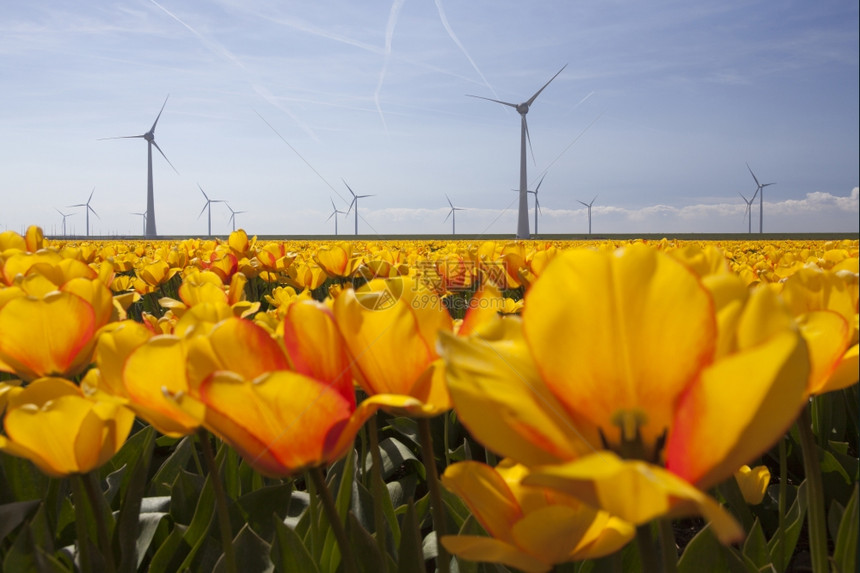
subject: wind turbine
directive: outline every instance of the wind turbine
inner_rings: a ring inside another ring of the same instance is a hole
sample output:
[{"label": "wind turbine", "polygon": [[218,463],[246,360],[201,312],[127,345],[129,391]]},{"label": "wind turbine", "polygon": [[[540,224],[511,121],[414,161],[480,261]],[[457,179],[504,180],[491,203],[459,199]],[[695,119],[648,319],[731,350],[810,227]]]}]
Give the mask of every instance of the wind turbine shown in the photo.
[{"label": "wind turbine", "polygon": [[447,194],[445,195],[450,207],[450,211],[448,213],[445,220],[446,222],[450,218],[452,218],[452,235],[456,235],[456,219],[455,212],[459,210],[466,210],[463,208],[459,208],[454,206]]},{"label": "wind turbine", "polygon": [[367,197],[371,197],[374,195],[356,195],[343,178],[342,180],[352,195],[353,199],[348,209],[347,214],[352,210],[354,205],[355,211],[355,235],[358,235],[358,199]]},{"label": "wind turbine", "polygon": [[208,209],[208,236],[211,237],[212,236],[211,229],[211,204],[218,202],[226,202],[223,200],[213,200],[208,197],[205,192],[202,188],[198,182],[198,187],[205,198],[206,202],[203,208],[198,216],[198,220],[202,216],[203,212]]},{"label": "wind turbine", "polygon": [[349,212],[344,212],[337,209],[332,199],[330,198],[333,210],[330,215],[325,221],[331,220],[334,216],[335,224],[335,235],[338,236],[338,227],[337,214],[346,214]]},{"label": "wind turbine", "polygon": [[748,200],[743,194],[739,192],[739,194],[742,198],[746,204],[746,207],[744,215],[745,219],[749,215],[748,231],[751,235],[752,230],[751,229],[751,205],[753,204],[757,194],[758,194],[759,190],[757,189],[752,198]]},{"label": "wind turbine", "polygon": [[540,206],[538,196],[538,192],[546,173],[541,178],[537,186],[534,191],[527,191],[527,193],[532,193],[535,197],[535,213],[534,217],[535,219],[534,226],[534,231],[536,236],[538,233],[538,213],[540,210]]},{"label": "wind turbine", "polygon": [[92,198],[95,189],[94,187],[86,203],[80,204],[75,204],[68,207],[85,207],[86,211],[86,236],[89,237],[90,236],[89,215],[91,211],[95,216],[100,218],[94,210],[90,205],[90,202]]},{"label": "wind turbine", "polygon": [[232,230],[234,231],[236,230],[235,225],[235,216],[238,214],[245,213],[248,211],[237,211],[233,210],[231,206],[225,201],[226,206],[230,210],[231,214],[228,220],[228,222],[232,222]]},{"label": "wind turbine", "polygon": [[168,95],[149,131],[141,135],[125,136],[106,138],[101,138],[102,140],[111,139],[136,138],[142,138],[146,140],[148,145],[147,182],[147,197],[146,222],[146,227],[144,235],[148,238],[153,238],[157,236],[156,227],[154,204],[152,161],[152,147],[154,146],[175,172],[179,173],[163,152],[155,141],[154,131],[169,97]]},{"label": "wind turbine", "polygon": [[526,116],[530,107],[539,95],[565,68],[566,63],[555,75],[526,101],[518,104],[474,95],[467,94],[468,96],[495,102],[506,106],[513,107],[521,116],[521,141],[519,198],[518,216],[517,239],[529,239],[528,206],[526,144],[531,148],[531,144],[527,124]]},{"label": "wind turbine", "polygon": [[760,204],[760,233],[763,233],[763,188],[774,184],[776,183],[771,183],[761,184],[747,163],[748,170],[749,170],[755,181],[757,186],[757,193],[759,194]]},{"label": "wind turbine", "polygon": [[130,214],[137,215],[138,215],[142,217],[142,232],[144,236],[146,232],[146,212],[133,212]]},{"label": "wind turbine", "polygon": [[63,236],[65,237],[67,236],[66,229],[66,218],[72,215],[73,214],[67,214],[63,213],[57,209],[54,209],[63,217],[62,221],[63,229]]},{"label": "wind turbine", "polygon": [[588,224],[588,234],[591,235],[592,229],[591,220],[592,206],[598,196],[596,195],[589,204],[581,201],[577,201],[583,205],[587,208]]}]

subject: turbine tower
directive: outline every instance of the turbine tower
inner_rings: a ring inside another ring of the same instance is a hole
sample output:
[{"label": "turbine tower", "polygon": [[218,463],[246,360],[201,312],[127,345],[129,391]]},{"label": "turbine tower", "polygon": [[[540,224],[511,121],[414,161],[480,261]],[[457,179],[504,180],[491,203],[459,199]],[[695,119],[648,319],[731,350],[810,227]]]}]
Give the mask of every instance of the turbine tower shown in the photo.
[{"label": "turbine tower", "polygon": [[456,219],[455,212],[459,210],[466,210],[463,208],[459,208],[454,206],[450,199],[446,194],[446,198],[449,204],[450,208],[448,215],[445,220],[446,222],[450,217],[452,220],[452,235],[456,235]]},{"label": "turbine tower", "polygon": [[346,214],[349,212],[344,212],[337,209],[332,199],[330,198],[331,203],[333,210],[330,215],[325,221],[331,220],[334,216],[335,224],[335,235],[338,236],[338,225],[337,214]]},{"label": "turbine tower", "polygon": [[534,232],[536,236],[538,233],[538,213],[540,210],[540,206],[538,196],[538,192],[546,173],[541,178],[537,186],[534,191],[528,191],[526,192],[534,194],[535,199]]},{"label": "turbine tower", "polygon": [[208,236],[211,237],[212,236],[211,229],[211,203],[224,202],[226,201],[222,200],[213,200],[208,197],[205,192],[202,188],[198,182],[198,187],[205,198],[206,202],[203,208],[198,216],[198,220],[202,216],[203,212],[208,209]]},{"label": "turbine tower", "polygon": [[751,227],[751,206],[754,202],[759,190],[757,189],[752,198],[748,200],[743,194],[739,192],[739,194],[742,198],[746,204],[746,207],[744,215],[746,219],[748,215],[748,231],[751,235],[752,232]]},{"label": "turbine tower", "polygon": [[86,211],[86,236],[89,237],[90,236],[89,213],[92,212],[95,216],[100,218],[94,210],[90,205],[90,202],[92,198],[95,189],[94,187],[86,203],[80,204],[71,205],[68,207],[85,207]]},{"label": "turbine tower", "polygon": [[72,215],[73,214],[66,214],[62,212],[57,209],[54,209],[63,217],[62,221],[63,231],[63,236],[65,237],[67,236],[66,229],[66,218]]},{"label": "turbine tower", "polygon": [[109,139],[142,138],[146,140],[148,145],[147,180],[147,200],[145,237],[150,238],[157,237],[154,204],[152,161],[152,147],[154,146],[175,172],[179,173],[163,152],[155,141],[154,131],[169,97],[168,95],[150,130],[141,135],[125,136],[106,138],[101,138],[102,140]]},{"label": "turbine tower", "polygon": [[355,220],[355,235],[358,235],[358,199],[367,197],[371,197],[374,195],[356,195],[347,183],[342,178],[342,180],[352,195],[353,199],[348,209],[347,214],[355,207],[355,212],[354,216]]},{"label": "turbine tower", "polygon": [[592,211],[592,206],[598,196],[596,195],[589,204],[581,201],[577,201],[583,205],[587,208],[588,226],[588,234],[591,235],[592,231],[591,217]]},{"label": "turbine tower", "polygon": [[248,211],[237,211],[233,210],[231,206],[225,201],[226,206],[230,210],[231,214],[228,220],[232,225],[232,231],[236,231],[235,222],[235,216],[238,214],[245,213]]},{"label": "turbine tower", "polygon": [[528,205],[526,145],[531,146],[526,117],[530,107],[543,90],[564,70],[567,64],[564,65],[555,75],[526,101],[519,104],[473,95],[468,96],[495,102],[514,108],[521,116],[521,140],[519,198],[517,239],[529,239]]},{"label": "turbine tower", "polygon": [[757,193],[759,194],[760,204],[760,234],[763,233],[763,188],[774,184],[776,183],[771,183],[761,184],[747,163],[747,167],[754,179],[757,186]]},{"label": "turbine tower", "polygon": [[129,214],[137,215],[142,217],[142,234],[145,235],[146,231],[146,212],[132,212]]}]

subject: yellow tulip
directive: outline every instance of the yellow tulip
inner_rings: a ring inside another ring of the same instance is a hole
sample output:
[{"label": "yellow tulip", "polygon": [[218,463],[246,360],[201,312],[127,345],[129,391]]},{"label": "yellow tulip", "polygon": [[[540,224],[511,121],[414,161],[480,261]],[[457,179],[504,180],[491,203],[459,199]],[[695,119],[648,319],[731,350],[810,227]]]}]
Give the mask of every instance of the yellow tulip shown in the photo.
[{"label": "yellow tulip", "polygon": [[589,490],[589,502],[608,502],[612,489],[599,481],[648,488],[648,496],[616,496],[607,510],[637,525],[662,514],[703,513],[714,522],[715,532],[725,542],[742,533],[732,519],[724,519],[717,504],[700,492],[730,477],[739,466],[765,451],[787,430],[805,403],[809,361],[806,345],[792,319],[770,288],[747,291],[740,279],[728,274],[711,275],[706,282],[668,255],[647,246],[634,245],[615,252],[575,250],[557,256],[527,293],[522,318],[510,317],[466,340],[442,336],[452,402],[465,426],[488,447],[532,468],[526,484],[559,488],[575,496]]},{"label": "yellow tulip", "polygon": [[9,397],[4,423],[5,436],[0,436],[0,450],[12,455],[29,459],[45,474],[55,477],[86,473],[99,467],[109,460],[122,446],[132,427],[135,414],[117,403],[90,398],[77,386],[63,379],[47,377],[35,380]]},{"label": "yellow tulip", "polygon": [[473,515],[492,537],[463,535],[441,537],[442,544],[452,553],[466,559],[504,564],[529,573],[547,572],[557,563],[596,558],[615,552],[625,545],[635,534],[634,527],[604,511],[596,510],[572,497],[543,488],[522,485],[521,481],[529,472],[524,466],[503,461],[496,469],[479,462],[468,461],[454,464],[447,468],[441,478],[443,485],[463,499]]},{"label": "yellow tulip", "polygon": [[763,500],[768,486],[770,482],[771,476],[769,469],[765,466],[758,466],[751,468],[747,465],[743,465],[734,475],[745,501],[751,505],[759,505]]}]

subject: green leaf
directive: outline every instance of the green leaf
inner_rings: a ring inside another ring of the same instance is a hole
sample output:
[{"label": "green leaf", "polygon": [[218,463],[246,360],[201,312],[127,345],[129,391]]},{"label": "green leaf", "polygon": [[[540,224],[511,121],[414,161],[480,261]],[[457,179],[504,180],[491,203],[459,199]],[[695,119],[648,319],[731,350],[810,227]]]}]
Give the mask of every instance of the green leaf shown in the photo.
[{"label": "green leaf", "polygon": [[806,481],[798,487],[795,499],[785,516],[783,534],[786,546],[781,547],[779,530],[776,531],[768,543],[768,549],[772,563],[783,564],[789,564],[801,531],[804,525],[807,506]]},{"label": "green leaf", "polygon": [[247,523],[264,539],[272,539],[274,533],[273,514],[281,520],[287,517],[293,490],[291,481],[283,484],[268,486],[249,493],[238,499],[237,503],[242,512]]},{"label": "green leaf", "polygon": [[[242,573],[270,573],[276,568],[269,556],[272,549],[270,545],[256,534],[249,526],[245,525],[235,537],[232,544],[235,551],[236,563],[240,564]],[[217,573],[226,571],[226,562],[223,555],[216,564],[213,571]]]},{"label": "green leaf", "polygon": [[0,506],[0,542],[15,529],[34,514],[42,502],[37,500],[8,503]]},{"label": "green leaf", "polygon": [[270,554],[275,566],[275,570],[279,573],[320,573],[318,566],[296,532],[276,518],[274,522],[275,536]]},{"label": "green leaf", "polygon": [[401,541],[398,552],[399,559],[398,564],[398,573],[413,573],[419,571],[423,571],[425,567],[423,555],[421,535],[415,508],[414,504],[410,501],[407,505],[406,510],[401,527]]},{"label": "green leaf", "polygon": [[66,572],[71,571],[58,560],[43,550],[36,544],[31,527],[27,524],[20,531],[11,547],[3,559],[2,570],[11,572],[16,571],[37,571],[41,573]]},{"label": "green leaf", "polygon": [[118,517],[116,530],[119,544],[121,558],[119,571],[132,573],[137,570],[141,563],[145,552],[151,540],[151,536],[146,540],[144,550],[140,551],[141,541],[139,534],[142,498],[147,487],[147,477],[154,447],[155,433],[153,427],[149,426],[137,435],[145,436],[138,451],[139,457],[122,467],[129,468],[129,475]]},{"label": "green leaf", "polygon": [[0,452],[0,500],[5,503],[9,502],[42,499],[48,487],[51,480],[35,467],[33,463],[26,459],[9,455],[4,452]]},{"label": "green leaf", "polygon": [[[417,467],[420,466],[420,462],[414,453],[402,441],[392,438],[385,438],[379,442],[380,455],[382,463],[381,473],[384,480],[390,478],[394,472],[398,470],[402,465],[408,462],[413,462]],[[369,453],[365,459],[365,471],[370,471],[372,459]],[[421,476],[423,480],[423,468],[420,468]]]},{"label": "green leaf", "polygon": [[844,511],[836,539],[833,558],[840,572],[851,572],[857,570],[858,537],[860,537],[860,504],[858,500],[858,485],[855,484],[853,493]]},{"label": "green leaf", "polygon": [[200,497],[204,482],[204,478],[200,476],[187,472],[184,470],[180,470],[176,477],[170,492],[171,497],[170,510],[171,515],[177,523],[190,524],[198,505],[198,501]]},{"label": "green leaf", "polygon": [[753,562],[747,559],[735,549],[721,545],[711,530],[709,523],[689,542],[678,562],[678,573],[758,573],[758,569]]},{"label": "green leaf", "polygon": [[183,540],[187,527],[183,525],[177,524],[171,531],[167,538],[156,551],[149,565],[149,573],[172,573],[179,570],[179,564],[185,557],[190,548]]},{"label": "green leaf", "polygon": [[756,519],[752,527],[748,532],[743,547],[743,555],[755,564],[760,569],[770,563],[770,555],[768,551],[767,542],[766,538],[762,529],[760,521]]},{"label": "green leaf", "polygon": [[136,567],[132,571],[137,570],[142,563],[162,522],[172,522],[168,513],[159,512],[140,513],[137,536],[135,540],[136,558]]},{"label": "green leaf", "polygon": [[360,571],[366,573],[376,573],[382,570],[382,561],[383,557],[380,553],[379,548],[375,539],[362,525],[351,512],[347,519],[346,528],[349,541],[354,553],[357,557],[357,566]]},{"label": "green leaf", "polygon": [[185,436],[178,444],[174,450],[170,455],[162,464],[151,479],[151,486],[150,491],[152,495],[171,495],[171,491],[180,471],[184,469],[193,452],[193,440],[191,436]]}]

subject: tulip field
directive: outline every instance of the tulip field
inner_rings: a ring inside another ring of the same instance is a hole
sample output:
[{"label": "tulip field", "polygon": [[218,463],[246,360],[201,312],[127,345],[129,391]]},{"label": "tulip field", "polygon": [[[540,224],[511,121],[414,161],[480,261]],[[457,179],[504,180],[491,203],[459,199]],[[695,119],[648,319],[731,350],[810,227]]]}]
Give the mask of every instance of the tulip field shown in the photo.
[{"label": "tulip field", "polygon": [[24,235],[0,233],[0,563],[2,571],[399,573],[600,572],[852,572],[857,570],[858,501],[858,250],[859,240],[593,241],[263,241],[236,230],[226,240],[51,240],[33,226]]}]

